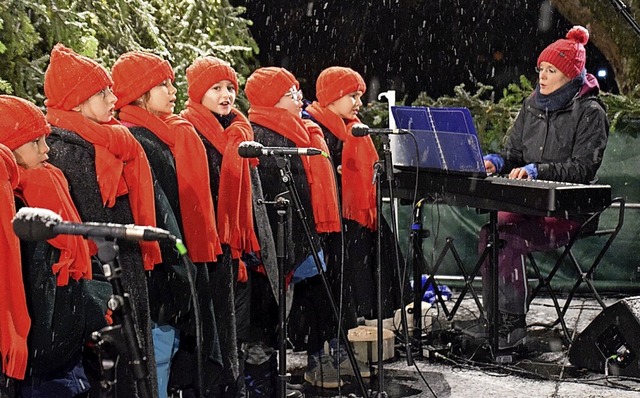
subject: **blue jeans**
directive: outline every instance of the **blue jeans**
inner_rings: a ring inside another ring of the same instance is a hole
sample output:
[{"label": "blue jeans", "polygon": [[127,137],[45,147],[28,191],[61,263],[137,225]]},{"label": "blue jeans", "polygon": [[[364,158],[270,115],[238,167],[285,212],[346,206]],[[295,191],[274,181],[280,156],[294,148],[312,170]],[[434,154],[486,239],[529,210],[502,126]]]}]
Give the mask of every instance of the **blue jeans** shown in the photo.
[{"label": "blue jeans", "polygon": [[40,377],[28,377],[23,381],[19,382],[21,397],[28,398],[44,398],[49,397],[66,398],[70,398],[89,391],[90,386],[81,361],[80,360],[66,369]]},{"label": "blue jeans", "polygon": [[152,329],[152,333],[157,372],[159,398],[168,398],[168,384],[170,373],[171,361],[178,349],[180,340],[180,335],[179,330],[169,325],[161,325],[163,326],[154,325]]}]

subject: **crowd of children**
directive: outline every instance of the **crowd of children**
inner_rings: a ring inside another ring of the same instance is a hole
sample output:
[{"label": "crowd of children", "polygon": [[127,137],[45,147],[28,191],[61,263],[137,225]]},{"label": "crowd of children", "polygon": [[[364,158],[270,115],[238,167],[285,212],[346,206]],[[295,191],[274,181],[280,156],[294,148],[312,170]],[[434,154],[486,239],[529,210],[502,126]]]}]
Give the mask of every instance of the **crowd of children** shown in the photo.
[{"label": "crowd of children", "polygon": [[[247,118],[233,106],[240,88],[235,70],[226,62],[212,56],[197,58],[186,71],[189,98],[181,114],[175,114],[174,70],[167,61],[151,53],[136,51],[122,54],[109,72],[102,65],[58,43],[52,50],[44,80],[45,114],[28,100],[0,94],[0,253],[0,397],[99,397],[116,395],[123,397],[275,397],[279,315],[274,286],[278,285],[276,258],[285,260],[286,282],[294,288],[288,328],[297,349],[306,349],[308,358],[304,379],[315,387],[338,388],[358,367],[363,378],[371,375],[365,365],[347,360],[348,342],[340,340],[341,332],[356,325],[358,318],[387,317],[402,305],[401,256],[387,222],[377,212],[373,165],[379,159],[371,138],[352,135],[366,86],[361,74],[345,66],[328,67],[316,80],[316,101],[305,103],[297,77],[282,67],[262,67],[247,78],[245,90],[250,106]],[[502,153],[485,155],[487,172],[508,174],[510,178],[542,179],[587,184],[595,181],[607,141],[608,120],[598,98],[598,81],[585,70],[588,30],[575,26],[565,37],[546,47],[537,60],[539,79],[534,92],[525,100]],[[522,256],[532,251],[549,251],[565,244],[577,230],[582,217],[563,219],[499,213],[498,226],[504,244],[500,244],[498,349],[511,349],[526,341],[526,282]],[[44,241],[19,240],[10,225],[17,210],[24,207],[43,208],[67,221],[130,224],[163,228],[185,243],[177,247],[172,240],[134,242],[120,239],[117,252],[112,241],[60,234]],[[238,148],[259,147],[252,140],[266,147],[317,148],[331,156],[308,156],[244,158]],[[376,238],[382,239],[382,314],[375,313]],[[133,324],[122,333],[130,345],[113,338],[104,346],[95,338]],[[129,297],[130,312],[106,303]],[[289,211],[284,235],[278,230],[281,211]],[[119,285],[105,261],[119,265]],[[486,247],[487,228],[480,234],[480,251]],[[485,283],[485,299],[492,294]],[[286,397],[301,396],[294,389]]]},{"label": "crowd of children", "polygon": [[[249,76],[245,90],[251,106],[246,117],[234,105],[239,89],[237,74],[229,63],[213,56],[197,57],[186,71],[188,98],[180,115],[175,113],[174,71],[168,61],[148,52],[135,51],[122,54],[109,71],[99,63],[60,44],[53,46],[44,82],[46,112],[26,100],[9,95],[0,96],[0,150],[2,281],[0,308],[0,352],[2,356],[3,393],[20,397],[101,397],[105,388],[114,388],[118,396],[139,397],[146,386],[153,397],[186,396],[218,397],[275,396],[275,351],[277,347],[277,303],[273,273],[277,210],[267,204],[282,196],[293,199],[282,177],[282,161],[277,157],[245,158],[237,151],[242,143],[257,141],[265,146],[318,148],[331,157],[292,156],[286,161],[306,222],[291,209],[288,219],[286,281],[295,288],[294,301],[300,303],[293,333],[303,334],[309,361],[304,380],[319,387],[334,388],[344,384],[339,375],[354,375],[338,330],[356,326],[357,317],[375,317],[372,301],[376,207],[371,178],[377,154],[369,137],[355,138],[349,134],[366,88],[361,75],[347,67],[328,68],[318,79],[318,99],[303,113],[303,99],[297,79],[286,68],[260,67]],[[103,242],[62,234],[45,241],[20,241],[11,228],[12,218],[22,206],[49,209],[66,221],[132,224],[162,228],[183,241],[187,251],[187,263],[172,241],[117,241],[122,287],[130,299],[143,368],[131,362],[131,353],[123,349],[110,380],[100,346],[90,342],[92,333],[126,321],[107,308],[107,300],[116,292],[97,255]],[[257,380],[244,367],[265,362],[269,367],[264,380]],[[329,303],[328,292],[345,303],[340,323]],[[256,347],[269,354],[256,360]],[[358,365],[364,377],[369,375],[366,365]],[[323,289],[325,271],[330,290]]]}]

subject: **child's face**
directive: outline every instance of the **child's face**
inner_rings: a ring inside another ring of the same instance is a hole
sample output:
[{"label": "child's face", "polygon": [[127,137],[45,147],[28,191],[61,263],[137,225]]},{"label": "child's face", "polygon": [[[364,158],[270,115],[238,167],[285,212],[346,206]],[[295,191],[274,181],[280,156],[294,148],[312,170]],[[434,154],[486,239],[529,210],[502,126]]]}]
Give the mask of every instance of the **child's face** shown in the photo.
[{"label": "child's face", "polygon": [[144,106],[146,110],[156,115],[163,115],[172,114],[175,106],[176,96],[177,91],[169,78],[151,89],[147,100]]},{"label": "child's face", "polygon": [[201,103],[204,106],[214,113],[221,115],[227,115],[230,113],[236,98],[236,91],[232,82],[228,80],[223,80],[216,83],[204,93]]},{"label": "child's face", "polygon": [[274,107],[285,109],[295,116],[301,116],[301,114],[303,103],[303,96],[301,91],[294,86],[282,96],[278,102]]},{"label": "child's face", "polygon": [[48,160],[48,156],[49,148],[45,140],[45,136],[43,135],[37,139],[26,143],[14,150],[13,153],[18,164],[26,169],[31,169],[43,167],[43,163]]},{"label": "child's face", "polygon": [[339,116],[344,119],[352,119],[357,117],[359,109],[362,104],[361,98],[364,92],[360,91],[356,91],[346,95],[331,103],[326,107],[330,110]]},{"label": "child's face", "polygon": [[76,109],[86,117],[98,123],[106,123],[110,121],[113,115],[114,105],[118,98],[112,92],[110,87],[106,87],[92,96],[88,99],[79,105]]}]

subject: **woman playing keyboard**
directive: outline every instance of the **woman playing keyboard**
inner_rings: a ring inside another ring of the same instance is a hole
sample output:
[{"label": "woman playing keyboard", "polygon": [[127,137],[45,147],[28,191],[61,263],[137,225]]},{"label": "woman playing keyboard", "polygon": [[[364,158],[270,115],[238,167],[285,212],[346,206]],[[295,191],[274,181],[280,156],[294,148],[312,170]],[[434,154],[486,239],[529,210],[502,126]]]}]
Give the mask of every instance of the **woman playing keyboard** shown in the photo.
[{"label": "woman playing keyboard", "polygon": [[[605,110],[598,98],[599,86],[596,78],[585,70],[586,55],[584,46],[590,37],[588,31],[580,26],[575,26],[567,34],[565,39],[558,40],[546,47],[538,57],[536,69],[539,79],[534,92],[524,101],[514,125],[509,131],[507,143],[501,154],[489,154],[484,157],[487,173],[507,175],[511,178],[556,181],[585,184],[594,183],[607,142],[609,126]],[[513,213],[499,212],[498,217],[498,230],[502,242],[499,254],[499,278],[498,307],[499,311],[498,350],[513,349],[526,342],[527,285],[527,275],[525,267],[525,254],[536,251],[551,251],[567,244],[586,217],[557,218],[527,216]],[[489,230],[486,226],[481,229],[479,249],[482,253],[487,245]],[[486,304],[492,292],[490,283],[483,283],[483,297]],[[487,260],[483,268],[483,275],[489,276]]]}]

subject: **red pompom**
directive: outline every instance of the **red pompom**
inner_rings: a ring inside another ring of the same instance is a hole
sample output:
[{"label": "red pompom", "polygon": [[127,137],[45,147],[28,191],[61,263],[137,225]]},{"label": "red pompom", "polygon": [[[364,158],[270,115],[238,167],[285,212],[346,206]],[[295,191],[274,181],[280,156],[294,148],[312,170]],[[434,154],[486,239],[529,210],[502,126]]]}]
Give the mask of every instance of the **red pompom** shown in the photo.
[{"label": "red pompom", "polygon": [[570,29],[566,36],[567,39],[572,40],[583,45],[587,43],[589,39],[589,33],[587,29],[581,26],[574,26],[574,27]]}]

